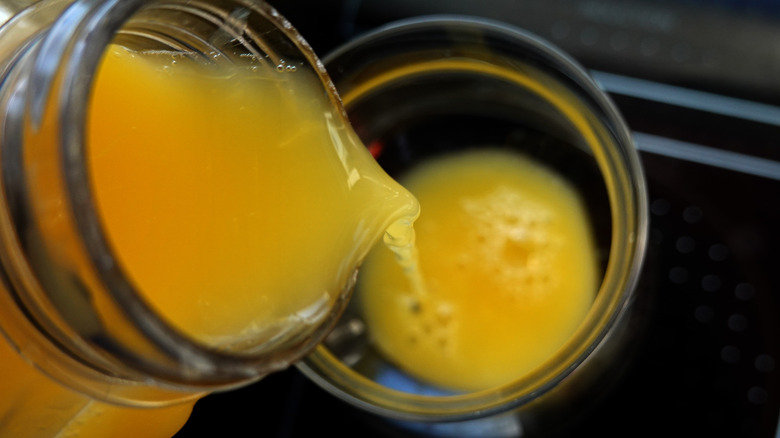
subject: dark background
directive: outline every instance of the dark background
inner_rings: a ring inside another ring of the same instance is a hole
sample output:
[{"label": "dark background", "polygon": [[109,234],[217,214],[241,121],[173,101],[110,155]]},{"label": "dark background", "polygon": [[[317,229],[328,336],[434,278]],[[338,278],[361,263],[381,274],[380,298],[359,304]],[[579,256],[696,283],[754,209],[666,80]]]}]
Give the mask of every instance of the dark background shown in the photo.
[{"label": "dark background", "polygon": [[[591,71],[613,98],[635,134],[649,185],[651,218],[650,255],[645,271],[647,301],[642,308],[646,331],[636,335],[637,352],[617,386],[603,395],[582,418],[561,419],[567,426],[560,436],[652,437],[661,436],[776,437],[780,404],[780,230],[780,90],[780,4],[766,0],[655,1],[491,0],[473,1],[358,0],[326,1],[280,0],[272,2],[299,30],[320,56],[353,36],[394,19],[433,13],[471,14],[496,19],[531,30],[569,52]],[[383,421],[356,410],[322,391],[293,368],[266,378],[253,386],[203,399],[178,437],[307,437],[317,433],[334,433],[340,436],[403,436]]]}]

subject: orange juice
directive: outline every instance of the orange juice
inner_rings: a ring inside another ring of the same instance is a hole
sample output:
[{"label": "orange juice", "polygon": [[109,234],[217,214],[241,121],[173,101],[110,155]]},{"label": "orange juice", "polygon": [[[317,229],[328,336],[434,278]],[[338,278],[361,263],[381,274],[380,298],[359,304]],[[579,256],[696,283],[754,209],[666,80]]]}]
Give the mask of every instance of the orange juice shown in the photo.
[{"label": "orange juice", "polygon": [[187,420],[192,409],[192,402],[164,408],[152,409],[122,407],[90,399],[55,382],[26,362],[14,351],[6,340],[0,336],[0,370],[2,374],[0,381],[0,412],[2,416],[0,423],[0,437],[53,438],[100,438],[104,437],[121,438],[147,437],[152,438],[167,438],[173,436]]},{"label": "orange juice", "polygon": [[[87,121],[87,152],[90,186],[105,238],[126,277],[151,307],[182,333],[216,348],[266,351],[291,338],[307,336],[329,312],[333,304],[354,281],[355,268],[383,232],[393,223],[411,224],[417,213],[417,200],[384,173],[352,131],[312,70],[287,68],[280,72],[266,61],[249,58],[238,64],[205,63],[176,52],[134,52],[119,46],[110,46],[96,74]],[[170,437],[185,423],[194,402],[158,409],[119,407],[93,400],[46,377],[0,338],[0,436],[53,437]],[[42,234],[57,244],[53,251],[57,262],[78,270],[81,246],[62,238],[69,217],[57,200],[64,189],[58,181],[59,163],[39,159],[51,144],[52,128],[47,117],[39,130],[29,135],[28,160],[38,166],[29,183],[43,201],[35,206]]]},{"label": "orange juice", "polygon": [[314,72],[302,68],[279,71],[266,60],[247,58],[246,63],[216,67],[171,52],[135,53],[118,46],[108,52],[96,80],[90,114],[89,163],[96,204],[109,241],[128,276],[150,305],[185,333],[212,345],[225,348],[288,338],[292,326],[315,325],[325,317],[338,295],[348,286],[358,263],[393,220],[412,220],[417,210],[416,201],[381,170],[333,105]]},{"label": "orange juice", "polygon": [[358,280],[360,305],[376,346],[399,367],[427,382],[458,390],[479,390],[510,382],[532,371],[560,349],[581,323],[594,299],[598,281],[594,243],[584,207],[575,190],[553,171],[526,157],[500,150],[480,150],[445,157],[420,164],[400,181],[418,198],[422,208],[420,219],[415,223],[418,256],[416,268],[419,278],[410,280],[386,248],[378,247],[367,258]]}]

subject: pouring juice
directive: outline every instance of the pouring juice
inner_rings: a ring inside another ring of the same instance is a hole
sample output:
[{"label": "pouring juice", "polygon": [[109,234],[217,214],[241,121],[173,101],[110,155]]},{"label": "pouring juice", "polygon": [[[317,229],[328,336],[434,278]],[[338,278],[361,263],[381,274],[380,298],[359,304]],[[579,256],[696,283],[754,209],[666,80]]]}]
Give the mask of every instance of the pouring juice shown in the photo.
[{"label": "pouring juice", "polygon": [[[87,123],[87,166],[94,204],[105,237],[121,269],[149,307],[184,335],[217,350],[273,352],[276,345],[309,335],[327,316],[352,285],[356,266],[392,223],[411,224],[418,212],[417,200],[382,171],[351,130],[312,71],[268,64],[267,60],[247,58],[245,63],[205,63],[183,52],[136,52],[115,44],[108,48],[94,82]],[[165,408],[141,409],[115,406],[89,398],[54,382],[16,354],[3,339],[0,387],[0,436],[169,437],[185,422],[193,402]],[[57,243],[54,260],[77,271],[79,246],[64,238],[69,216],[56,201],[60,188],[56,162],[38,162],[33,143],[27,157],[38,166],[28,182],[44,201],[34,206],[42,217],[41,234]],[[31,143],[53,136],[45,122]],[[30,412],[6,416],[5,412]]]},{"label": "pouring juice", "polygon": [[412,222],[418,208],[413,197],[385,174],[332,106],[312,73],[287,67],[281,72],[263,60],[248,59],[245,65],[218,68],[172,53],[138,54],[116,46],[107,55],[96,82],[90,119],[89,158],[97,209],[123,267],[150,305],[184,332],[211,345],[227,348],[285,338],[290,326],[319,323],[351,280],[357,265],[384,230],[394,221]]},{"label": "pouring juice", "polygon": [[[412,243],[409,227],[419,213],[416,198],[389,178],[369,155],[310,71],[249,56],[237,63],[202,63],[185,51],[135,51],[111,45],[96,76],[87,118],[86,149],[89,187],[102,234],[120,270],[148,307],[181,334],[210,348],[235,353],[273,352],[276,346],[308,336],[353,283],[356,266],[387,228]],[[477,344],[493,335],[501,343],[511,342],[503,325],[492,325],[493,310],[468,323],[481,312],[476,304],[505,298],[442,297],[450,267],[429,269],[432,259],[463,256],[464,252],[428,251],[422,237],[418,262],[406,263],[422,280],[416,292],[390,293],[402,302],[373,312],[366,298],[368,322],[382,331],[382,318],[390,322],[376,340],[401,366],[448,387],[485,387],[522,370],[516,363],[503,364],[485,380],[485,365],[498,363]],[[57,415],[33,408],[29,416],[11,415],[0,431],[18,435],[33,430],[40,436],[168,436],[184,422],[191,406],[144,410],[110,406],[56,384],[21,359],[0,364],[0,370],[15,379],[0,380],[0,391],[32,405],[39,400],[56,403]],[[31,207],[44,220],[37,224],[46,241],[56,241],[72,218],[57,202],[42,202]],[[40,200],[55,200],[62,187],[54,160],[33,171],[27,182]],[[473,215],[447,233],[462,243],[468,241],[467,231],[480,221],[495,221],[495,215],[479,216],[501,204],[477,195]],[[439,361],[442,353],[464,364],[456,372],[468,377],[453,384],[453,375],[429,376],[415,370],[447,364]],[[64,239],[53,255],[65,267],[84,250]],[[526,192],[506,175],[518,169],[497,172],[506,192],[496,187],[498,199]],[[471,263],[480,270],[493,270],[493,276],[460,277],[470,282],[493,282],[502,264]],[[434,223],[452,215],[450,207],[436,208],[437,196],[426,197]],[[521,244],[505,247],[504,255],[513,259],[532,259]],[[561,295],[573,314],[591,295]],[[479,157],[455,172],[460,177],[481,166]],[[57,136],[45,122],[33,141]],[[588,284],[587,261],[574,281]],[[514,235],[487,234],[481,240],[516,239]],[[496,319],[512,323],[517,305]],[[456,191],[478,183],[481,178],[465,178]],[[447,194],[439,179],[431,184],[434,192]],[[400,244],[402,258],[415,254],[408,245]],[[444,326],[446,335],[420,340]],[[427,353],[420,355],[413,345],[428,343]],[[519,350],[502,350],[501,357],[514,357]],[[551,317],[554,312],[542,310],[536,315]],[[395,282],[379,276],[382,286]],[[412,330],[396,330],[400,322]],[[35,143],[28,153],[35,160]],[[377,286],[379,304],[384,293]]]}]

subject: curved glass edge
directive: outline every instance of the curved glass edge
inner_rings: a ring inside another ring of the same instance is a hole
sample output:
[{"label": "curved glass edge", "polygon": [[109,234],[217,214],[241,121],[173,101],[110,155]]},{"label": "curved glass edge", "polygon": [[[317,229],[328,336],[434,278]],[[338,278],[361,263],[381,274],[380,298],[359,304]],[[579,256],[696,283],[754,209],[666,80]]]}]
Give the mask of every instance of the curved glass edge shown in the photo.
[{"label": "curved glass edge", "polygon": [[[592,327],[575,335],[582,340],[571,351],[562,353],[565,359],[549,370],[529,376],[507,386],[470,394],[450,396],[421,396],[388,389],[351,370],[321,346],[297,365],[306,376],[336,396],[364,410],[392,418],[416,421],[460,420],[488,416],[524,405],[553,389],[563,380],[578,369],[608,336],[610,330],[626,315],[635,296],[646,248],[648,227],[646,183],[638,154],[622,117],[610,99],[580,65],[566,54],[530,33],[499,22],[471,17],[450,15],[421,17],[391,23],[348,42],[323,58],[338,87],[340,75],[352,74],[347,59],[374,43],[392,42],[394,38],[407,39],[409,33],[433,31],[488,31],[520,43],[523,50],[533,50],[534,54],[570,79],[600,115],[590,115],[589,126],[606,126],[597,133],[600,142],[604,138],[615,147],[595,157],[606,174],[613,222],[613,235],[608,266],[599,296],[601,300],[594,304],[583,327]],[[604,291],[617,291],[610,295]]]}]

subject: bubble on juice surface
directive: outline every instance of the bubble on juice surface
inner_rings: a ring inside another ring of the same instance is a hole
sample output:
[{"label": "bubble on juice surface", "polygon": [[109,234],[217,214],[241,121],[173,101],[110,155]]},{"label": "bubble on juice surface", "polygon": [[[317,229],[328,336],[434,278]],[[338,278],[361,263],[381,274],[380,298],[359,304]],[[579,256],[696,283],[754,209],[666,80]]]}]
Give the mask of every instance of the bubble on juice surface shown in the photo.
[{"label": "bubble on juice surface", "polygon": [[516,294],[538,291],[548,286],[551,278],[549,259],[560,246],[560,237],[546,225],[554,220],[553,213],[543,206],[536,204],[519,193],[504,187],[500,187],[487,195],[464,199],[460,205],[472,221],[474,237],[472,245],[474,257],[491,261],[485,265],[492,266],[492,273],[497,281],[505,285]]},{"label": "bubble on juice surface", "polygon": [[410,347],[424,349],[437,349],[445,352],[454,344],[453,340],[454,336],[453,332],[454,328],[453,306],[446,301],[427,295],[422,296],[415,293],[404,294],[403,298],[409,315],[406,319],[408,323],[405,328],[407,341]]}]

